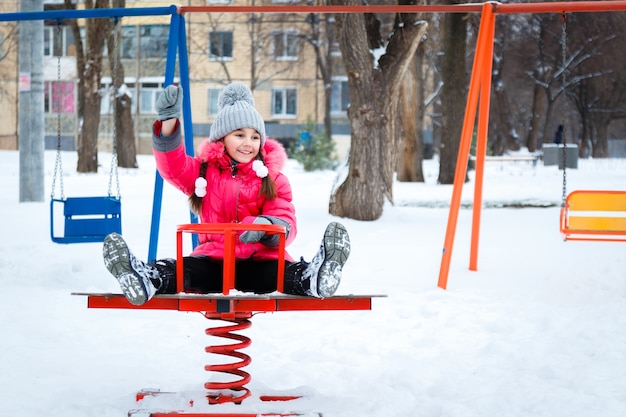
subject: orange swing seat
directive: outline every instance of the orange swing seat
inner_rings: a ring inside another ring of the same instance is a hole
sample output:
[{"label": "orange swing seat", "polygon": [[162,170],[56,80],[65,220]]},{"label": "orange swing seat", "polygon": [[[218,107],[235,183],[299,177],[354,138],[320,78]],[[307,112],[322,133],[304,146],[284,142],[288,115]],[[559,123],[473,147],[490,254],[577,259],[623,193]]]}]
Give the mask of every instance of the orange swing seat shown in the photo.
[{"label": "orange swing seat", "polygon": [[577,190],[570,193],[567,197],[564,205],[561,209],[560,218],[560,230],[565,240],[610,241],[626,242],[626,191],[596,190]]}]

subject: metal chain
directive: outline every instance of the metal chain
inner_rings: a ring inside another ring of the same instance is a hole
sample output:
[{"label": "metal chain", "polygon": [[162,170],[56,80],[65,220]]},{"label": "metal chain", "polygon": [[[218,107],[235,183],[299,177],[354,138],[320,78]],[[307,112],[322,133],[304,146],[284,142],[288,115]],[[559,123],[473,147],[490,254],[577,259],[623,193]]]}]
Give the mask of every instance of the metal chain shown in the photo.
[{"label": "metal chain", "polygon": [[566,122],[566,108],[565,110],[566,102],[566,72],[567,58],[566,54],[567,44],[566,19],[566,14],[562,13],[562,29],[561,42],[562,48],[561,52],[562,64],[562,71],[561,78],[562,76],[563,99],[563,118],[562,123],[563,127],[562,140],[563,149],[562,153],[563,161],[563,173],[562,196],[562,207],[565,207],[567,195],[567,177],[566,173],[567,161],[567,145],[565,124]]},{"label": "metal chain", "polygon": [[[59,175],[60,197],[62,201],[64,198],[63,173],[61,154],[61,107],[59,102],[57,105],[57,150],[51,193],[51,199],[54,199],[57,175]],[[57,55],[57,88],[59,93],[58,96],[60,99],[61,77],[61,54]],[[54,103],[52,95],[50,91],[49,98],[49,103],[51,110],[54,106]],[[60,40],[61,34],[61,26],[59,21],[57,27],[57,31]]]},{"label": "metal chain", "polygon": [[113,129],[112,158],[110,170],[108,189],[108,195],[111,196],[112,182],[114,176],[115,176],[117,192],[117,199],[121,197],[118,170],[117,145],[117,99],[118,89],[117,85],[118,73],[118,19],[115,17],[114,24],[114,65],[112,77],[111,76],[112,84],[112,88],[109,89],[109,94],[114,94],[110,97],[113,109]]}]

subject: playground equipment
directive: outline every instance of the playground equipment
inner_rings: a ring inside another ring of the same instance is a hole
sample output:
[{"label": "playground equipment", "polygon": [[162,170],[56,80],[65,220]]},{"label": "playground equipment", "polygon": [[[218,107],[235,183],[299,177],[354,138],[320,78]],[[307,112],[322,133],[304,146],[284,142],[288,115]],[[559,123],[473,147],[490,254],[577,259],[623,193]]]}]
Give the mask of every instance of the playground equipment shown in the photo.
[{"label": "playground equipment", "polygon": [[567,195],[560,213],[560,230],[565,240],[619,241],[626,242],[626,191],[586,190],[576,190]]},{"label": "playground equipment", "polygon": [[[118,171],[117,154],[117,139],[116,110],[117,106],[113,106],[113,142],[111,166],[109,174],[108,196],[78,197],[64,197],[63,173],[61,151],[61,102],[51,99],[51,108],[57,107],[57,151],[52,186],[50,209],[50,231],[52,242],[66,244],[96,242],[102,242],[108,234],[114,232],[121,233],[121,200]],[[61,89],[61,56],[57,55],[57,88]],[[113,89],[117,90],[116,77],[117,79],[118,58],[116,53],[114,61]],[[115,19],[114,39],[117,51],[118,34],[117,19]],[[55,194],[57,174],[59,178],[60,197],[56,199]],[[114,178],[117,188],[117,195],[112,195],[112,186]],[[56,30],[60,30],[60,19]],[[64,225],[60,233],[61,224]],[[116,93],[110,96],[115,97]]]},{"label": "playground equipment", "polygon": [[[251,357],[240,350],[249,346],[252,341],[248,337],[234,333],[251,327],[251,317],[257,313],[297,311],[350,310],[371,310],[373,298],[381,295],[356,295],[336,296],[324,299],[280,294],[256,295],[229,295],[234,288],[235,255],[234,250],[238,231],[257,230],[279,235],[279,250],[277,286],[277,292],[281,293],[284,287],[283,274],[286,231],[285,226],[271,225],[237,224],[228,223],[224,224],[184,224],[177,227],[177,295],[156,295],[144,305],[138,306],[130,304],[122,294],[96,293],[73,293],[88,296],[88,308],[159,310],[170,310],[201,313],[208,319],[231,323],[220,327],[211,327],[206,329],[206,334],[232,340],[237,343],[205,347],[206,352],[234,358],[235,362],[205,366],[206,371],[234,377],[222,382],[211,381],[204,384],[206,391],[205,398],[209,404],[241,403],[253,394],[246,386],[251,380],[251,375],[242,369],[251,362]],[[222,295],[216,294],[200,295],[183,293],[183,233],[214,233],[224,234],[225,240],[223,283]],[[153,417],[178,415],[193,416],[256,416],[257,414],[194,412],[192,403],[187,409],[162,412],[138,409],[130,411],[129,416],[137,414],[148,415]],[[296,395],[279,396],[271,395],[259,395],[258,399],[265,402],[276,401],[287,401],[300,398]],[[138,407],[145,398],[169,394],[153,390],[144,390],[137,393]],[[283,413],[277,412],[261,414],[269,416],[300,415],[296,413]]]},{"label": "playground equipment", "polygon": [[497,14],[546,13],[559,13],[563,15],[574,12],[605,12],[626,10],[626,1],[583,1],[577,2],[512,3],[506,4],[491,2],[482,4],[481,17],[465,112],[453,185],[453,189],[438,281],[438,286],[443,289],[447,288],[448,279],[458,216],[461,204],[461,194],[467,171],[467,166],[474,128],[475,119],[477,120],[475,186],[474,191],[469,270],[476,271],[478,262],[478,249],[482,202],[482,187],[484,175],[484,168],[487,146],[488,124],[490,101],[494,35],[495,29],[495,18]]},{"label": "playground equipment", "polygon": [[[567,195],[567,135],[564,130],[563,134],[562,157],[562,169],[563,175],[562,202],[559,219],[559,227],[565,241],[570,240],[609,241],[626,241],[626,191],[594,190],[576,190]],[[561,77],[564,91],[567,84],[567,74],[566,70],[567,60],[567,22],[565,13],[562,14],[561,53],[562,62]],[[564,111],[562,125],[565,126],[565,113]]]},{"label": "playground equipment", "polygon": [[[224,382],[208,382],[204,384],[206,402],[213,405],[228,403],[240,404],[253,395],[246,386],[251,380],[251,375],[242,369],[251,362],[250,356],[239,351],[252,343],[248,337],[235,333],[250,327],[252,315],[266,312],[371,310],[372,298],[383,296],[371,295],[353,295],[335,296],[323,299],[279,294],[262,295],[246,294],[231,295],[234,285],[235,258],[234,249],[238,230],[261,230],[267,233],[279,235],[279,253],[277,279],[277,292],[282,294],[284,287],[283,276],[286,233],[285,227],[272,225],[210,224],[195,224],[195,217],[191,215],[192,223],[177,226],[177,295],[157,295],[144,305],[134,307],[122,294],[78,293],[73,294],[87,296],[89,308],[160,310],[172,310],[201,313],[209,320],[226,322],[231,324],[205,329],[206,334],[237,341],[233,344],[206,347],[204,351],[237,359],[234,363],[205,366],[205,370],[231,376]],[[225,241],[223,287],[223,294],[196,295],[183,293],[183,233],[191,233],[194,239],[198,233],[224,233]],[[173,80],[177,49],[181,86],[188,91],[189,85],[185,22],[182,13],[172,13],[165,77],[165,85],[170,85]],[[185,409],[167,410],[134,409],[128,414],[157,417],[161,416],[184,415],[188,417],[205,416],[223,417],[234,416],[257,416],[257,413],[219,413],[203,411],[191,401]],[[155,259],[162,197],[163,180],[157,171],[155,181],[149,259]],[[191,120],[190,96],[185,94],[183,102],[183,120],[187,153],[193,152],[193,126]],[[147,398],[169,394],[158,390],[141,390],[136,397],[139,408]],[[286,401],[297,399],[299,395],[259,395],[258,399],[263,402]],[[296,412],[275,411],[260,414],[266,416],[289,416],[302,415]]]}]

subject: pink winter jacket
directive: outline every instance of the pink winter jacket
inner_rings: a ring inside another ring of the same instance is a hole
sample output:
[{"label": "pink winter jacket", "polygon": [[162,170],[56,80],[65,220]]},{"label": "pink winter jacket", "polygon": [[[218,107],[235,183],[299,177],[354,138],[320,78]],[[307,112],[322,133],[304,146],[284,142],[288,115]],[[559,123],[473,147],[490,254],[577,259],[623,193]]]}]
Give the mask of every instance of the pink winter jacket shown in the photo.
[{"label": "pink winter jacket", "polygon": [[[159,137],[158,132],[159,128],[156,123],[153,138],[154,152],[157,168],[163,178],[188,196],[195,192],[195,182],[199,175],[201,162],[208,161],[206,173],[207,193],[203,199],[200,217],[201,223],[252,223],[258,215],[275,216],[285,221],[290,225],[286,244],[292,243],[297,234],[295,210],[292,200],[292,190],[287,177],[280,172],[287,160],[287,155],[282,145],[274,140],[267,138],[261,151],[270,176],[276,184],[277,197],[270,201],[260,194],[261,180],[252,169],[252,162],[233,165],[233,161],[225,152],[223,142],[206,142],[201,145],[197,157],[187,156],[179,127],[170,137]],[[236,259],[254,258],[259,260],[278,259],[278,247],[268,247],[261,243],[244,244],[237,239],[236,248]],[[218,234],[200,234],[199,244],[190,256],[206,256],[223,259],[224,237]],[[285,260],[294,261],[289,254],[285,253]]]}]

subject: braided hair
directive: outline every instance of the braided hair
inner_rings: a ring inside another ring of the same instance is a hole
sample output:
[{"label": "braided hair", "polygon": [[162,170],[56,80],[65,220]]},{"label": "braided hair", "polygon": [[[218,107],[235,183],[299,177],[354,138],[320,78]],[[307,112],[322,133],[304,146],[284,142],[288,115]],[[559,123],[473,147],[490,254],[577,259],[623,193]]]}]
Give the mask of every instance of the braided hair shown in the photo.
[{"label": "braided hair", "polygon": [[[191,211],[196,215],[200,216],[203,197],[198,197],[194,191],[189,197],[189,202]],[[207,169],[208,163],[207,161],[202,161],[200,167],[199,178],[205,178]]]}]

